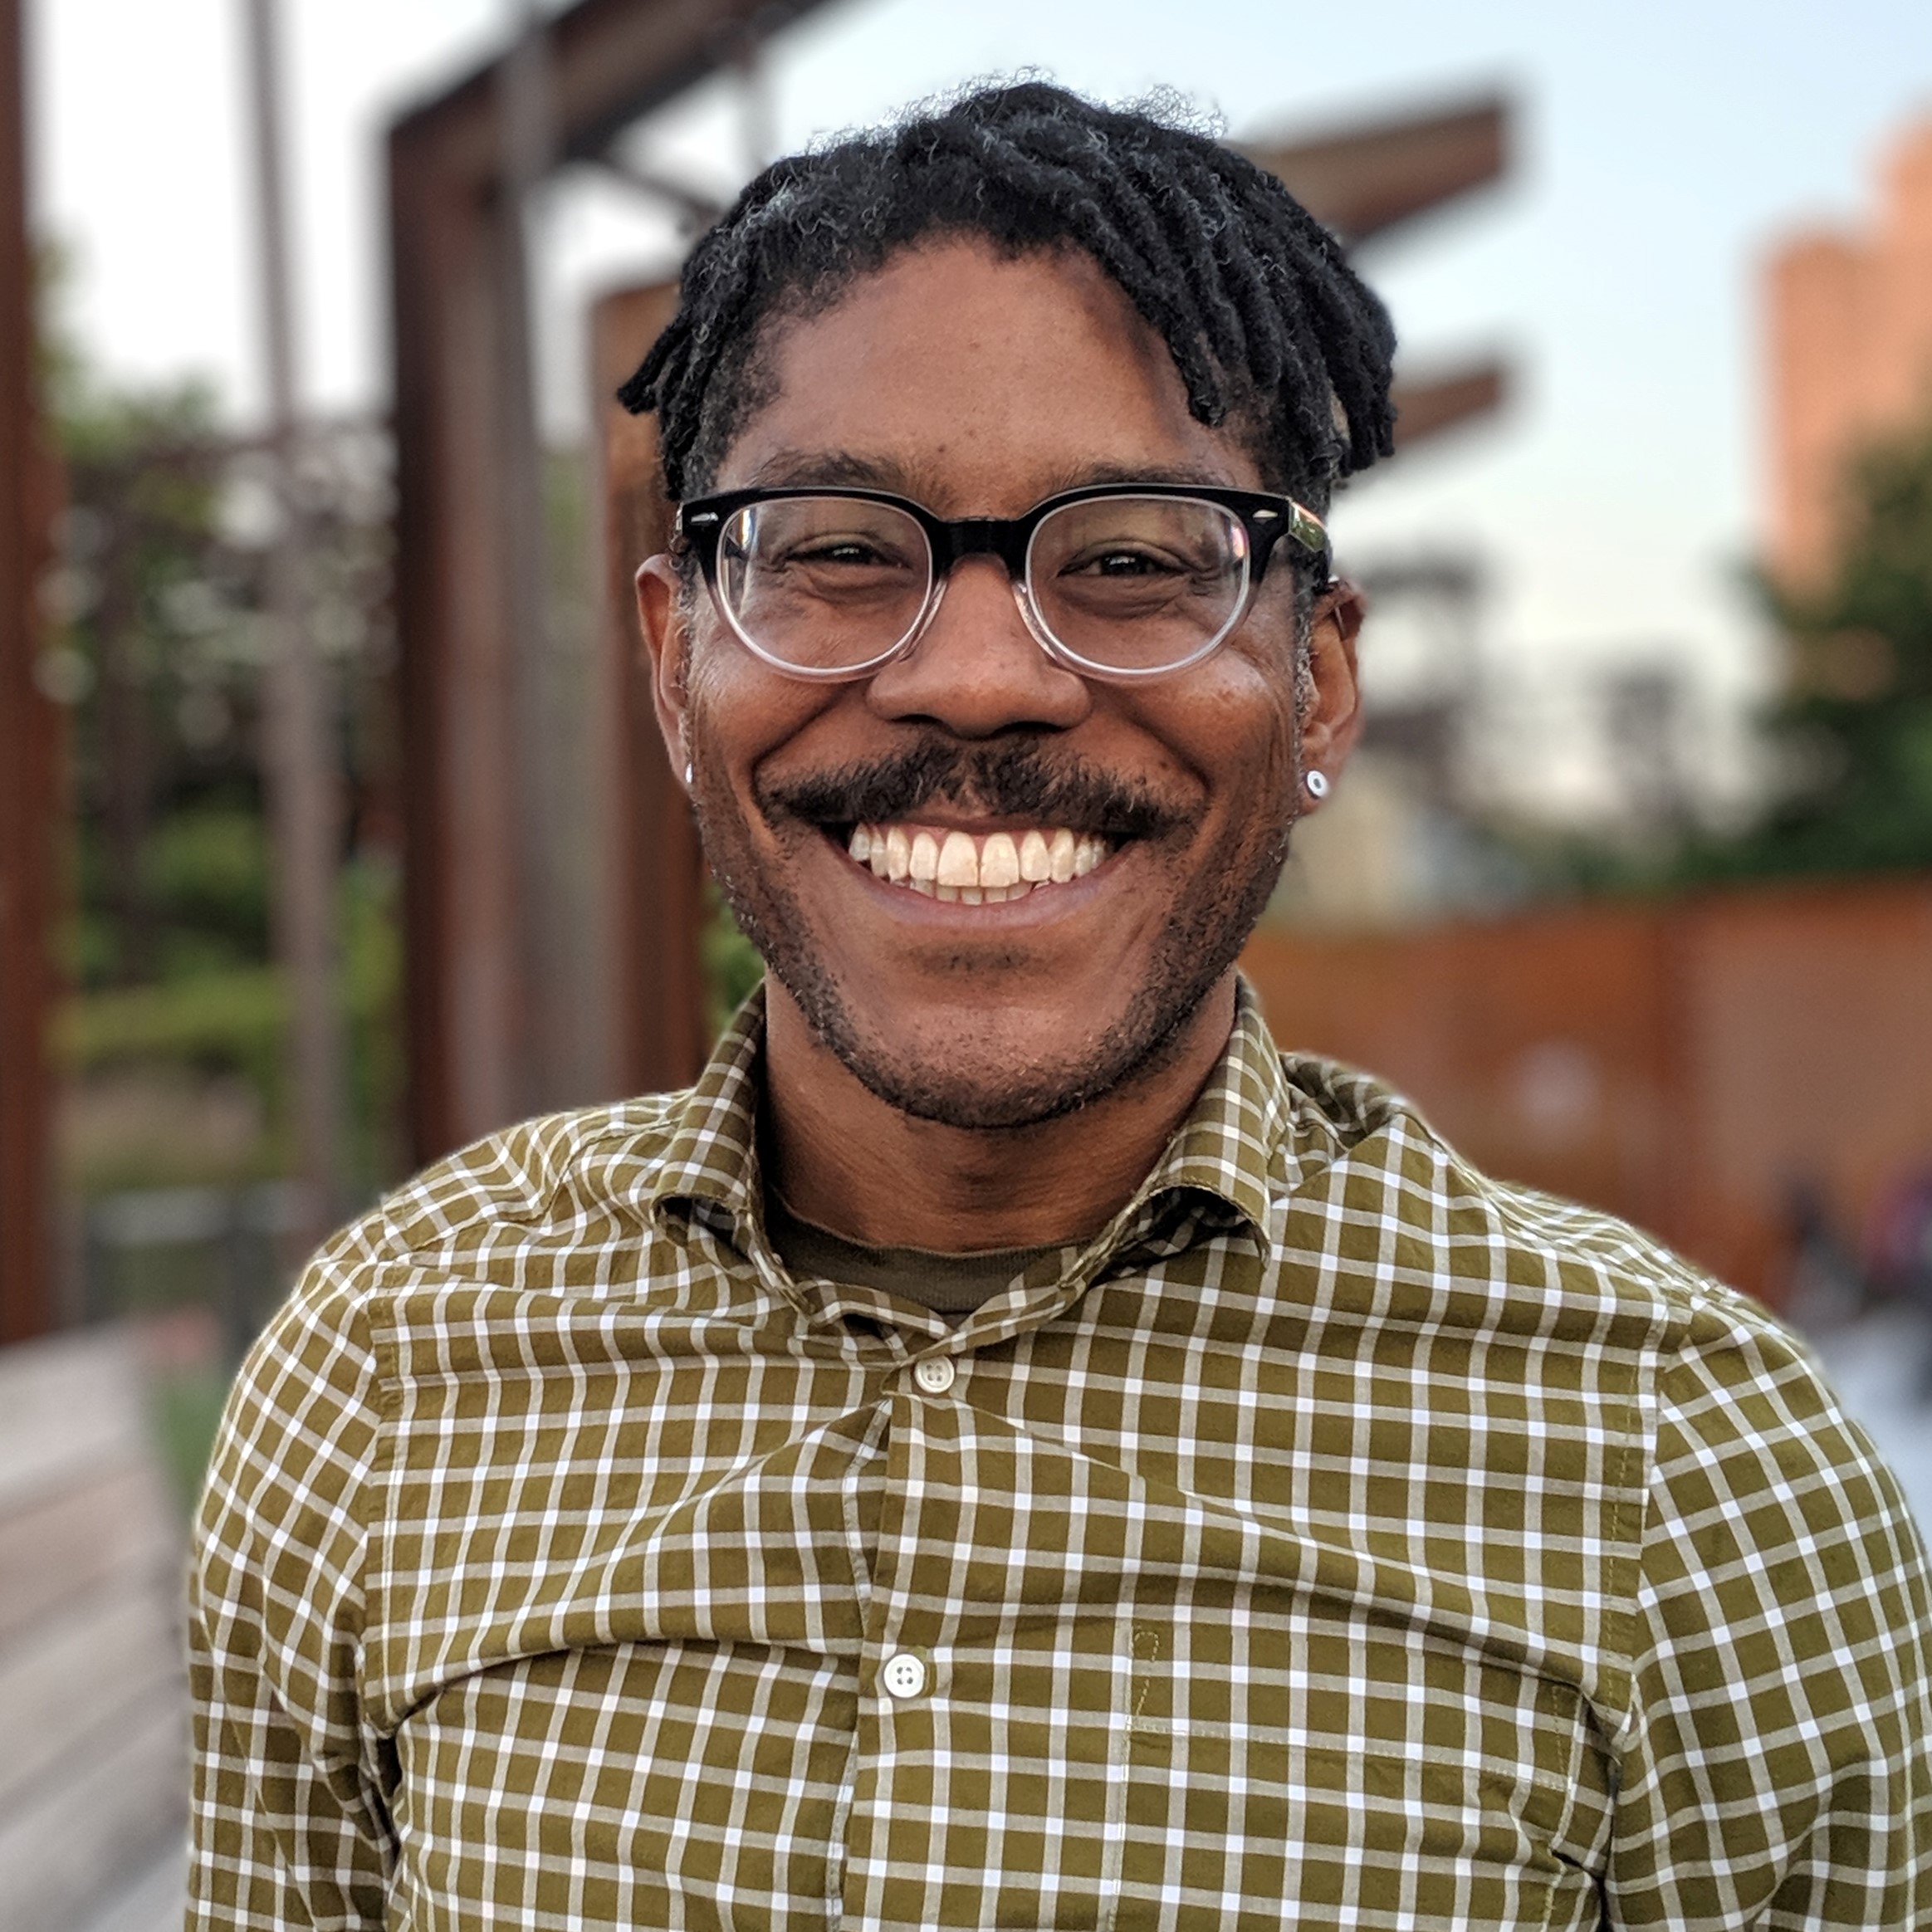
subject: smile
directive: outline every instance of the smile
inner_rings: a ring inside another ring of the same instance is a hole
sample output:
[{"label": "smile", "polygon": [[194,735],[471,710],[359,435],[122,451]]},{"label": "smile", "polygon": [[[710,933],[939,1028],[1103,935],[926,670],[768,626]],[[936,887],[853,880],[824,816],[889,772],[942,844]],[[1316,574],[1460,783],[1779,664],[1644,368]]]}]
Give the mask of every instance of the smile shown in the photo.
[{"label": "smile", "polygon": [[1083,878],[1099,865],[1113,849],[1107,839],[1062,828],[1031,828],[1016,834],[1003,830],[977,837],[959,829],[895,823],[860,823],[852,830],[846,847],[854,861],[867,866],[878,879],[940,900],[974,905],[1005,902],[1029,896],[1037,889]]}]

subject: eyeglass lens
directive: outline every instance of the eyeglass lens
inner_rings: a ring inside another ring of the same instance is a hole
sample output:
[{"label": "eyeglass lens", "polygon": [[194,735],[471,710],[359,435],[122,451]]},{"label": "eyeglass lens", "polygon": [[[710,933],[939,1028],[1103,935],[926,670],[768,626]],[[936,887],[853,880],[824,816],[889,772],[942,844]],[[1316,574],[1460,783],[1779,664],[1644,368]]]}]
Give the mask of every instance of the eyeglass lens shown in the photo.
[{"label": "eyeglass lens", "polygon": [[[1037,620],[1067,656],[1099,669],[1142,673],[1181,666],[1211,649],[1238,617],[1248,588],[1246,532],[1232,511],[1198,499],[1130,496],[1078,500],[1051,511],[1035,528],[1028,552],[1026,578]],[[809,673],[830,673],[866,667],[889,656],[919,627],[932,589],[932,559],[926,533],[916,519],[892,505],[829,496],[770,500],[741,507],[726,523],[717,551],[717,592],[736,629],[768,658]]]}]

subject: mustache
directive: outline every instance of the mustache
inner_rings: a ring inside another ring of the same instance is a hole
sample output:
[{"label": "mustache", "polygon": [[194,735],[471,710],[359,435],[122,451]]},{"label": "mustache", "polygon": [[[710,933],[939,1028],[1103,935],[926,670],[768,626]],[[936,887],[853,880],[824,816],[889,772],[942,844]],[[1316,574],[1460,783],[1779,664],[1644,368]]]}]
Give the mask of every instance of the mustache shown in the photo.
[{"label": "mustache", "polygon": [[977,746],[931,740],[878,759],[795,779],[756,781],[753,797],[767,816],[789,816],[822,826],[905,819],[936,800],[990,817],[1019,818],[1120,840],[1158,836],[1189,823],[1194,813],[1163,799],[1142,782],[1103,771],[1079,761],[1049,757],[1040,745],[1029,741]]}]

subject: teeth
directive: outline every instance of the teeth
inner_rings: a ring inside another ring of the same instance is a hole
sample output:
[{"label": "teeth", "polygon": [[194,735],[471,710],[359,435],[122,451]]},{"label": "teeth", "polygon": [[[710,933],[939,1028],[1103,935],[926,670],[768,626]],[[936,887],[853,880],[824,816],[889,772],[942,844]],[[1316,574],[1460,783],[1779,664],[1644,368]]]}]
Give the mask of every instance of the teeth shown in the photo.
[{"label": "teeth", "polygon": [[980,855],[978,865],[978,883],[984,888],[1004,888],[1019,882],[1021,877],[1019,851],[1010,834],[998,832],[988,838]]},{"label": "teeth", "polygon": [[948,834],[938,856],[937,879],[940,883],[959,888],[977,888],[981,879],[980,863],[975,841],[966,833],[956,829]]},{"label": "teeth", "polygon": [[1049,834],[1030,829],[1018,837],[1000,831],[979,840],[961,829],[909,831],[901,824],[863,824],[854,827],[848,849],[854,862],[868,866],[874,875],[954,904],[998,904],[1024,897],[1039,884],[1066,883],[1089,873],[1109,855],[1106,840],[1062,828]]}]

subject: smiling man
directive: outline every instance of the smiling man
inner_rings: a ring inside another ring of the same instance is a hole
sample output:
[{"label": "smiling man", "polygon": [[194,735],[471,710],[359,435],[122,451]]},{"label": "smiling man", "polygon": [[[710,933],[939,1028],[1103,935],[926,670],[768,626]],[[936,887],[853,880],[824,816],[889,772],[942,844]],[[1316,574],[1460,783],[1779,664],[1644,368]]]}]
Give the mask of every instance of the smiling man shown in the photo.
[{"label": "smiling man", "polygon": [[1024,85],[775,166],[692,256],[682,309],[625,394],[658,415],[679,541],[638,574],[660,717],[718,880],[771,971],[692,1091],[530,1123],[435,1167],[323,1250],[239,1381],[203,1509],[193,1609],[198,1746],[193,1924],[208,1927],[1915,1927],[1932,1918],[1932,1729],[1925,1555],[1895,1485],[1778,1325],[1626,1228],[1476,1174],[1372,1080],[1276,1049],[1234,966],[1303,815],[1325,795],[1354,735],[1356,596],[1331,577],[1322,519],[1334,483],[1388,448],[1389,325],[1333,242],[1270,179],[1188,129]]}]

